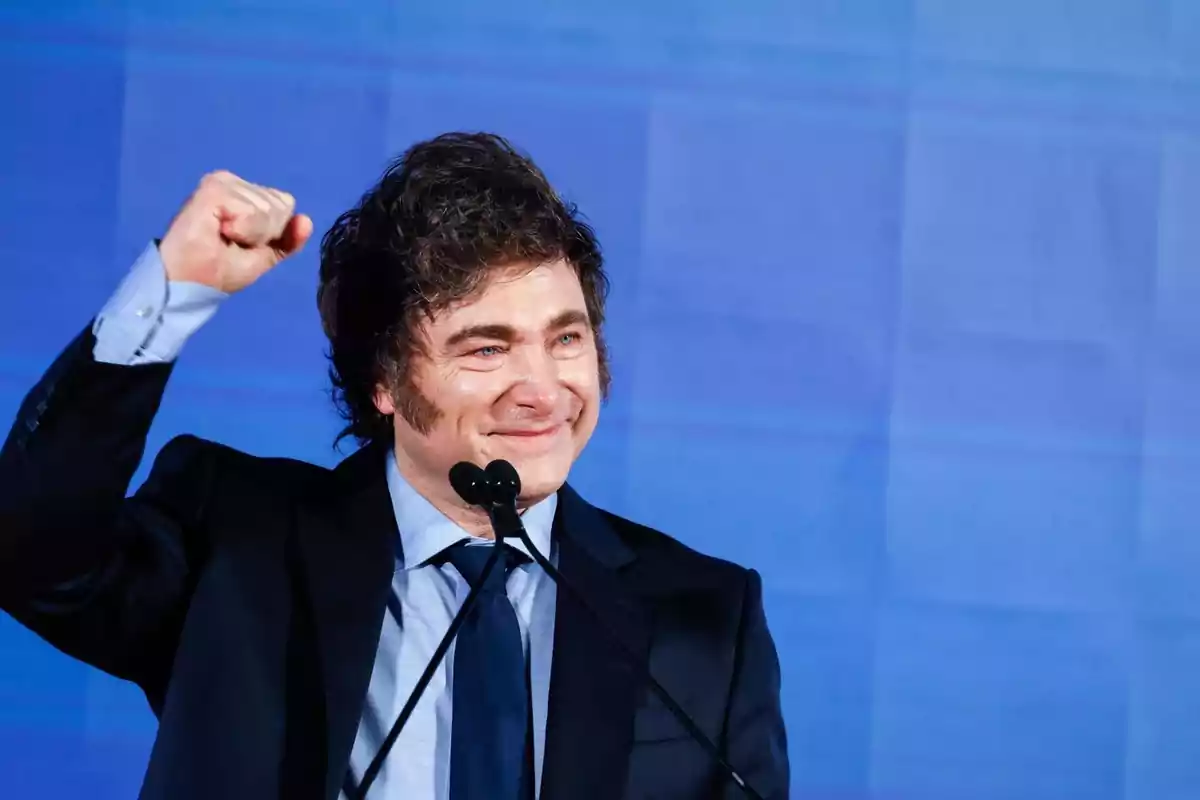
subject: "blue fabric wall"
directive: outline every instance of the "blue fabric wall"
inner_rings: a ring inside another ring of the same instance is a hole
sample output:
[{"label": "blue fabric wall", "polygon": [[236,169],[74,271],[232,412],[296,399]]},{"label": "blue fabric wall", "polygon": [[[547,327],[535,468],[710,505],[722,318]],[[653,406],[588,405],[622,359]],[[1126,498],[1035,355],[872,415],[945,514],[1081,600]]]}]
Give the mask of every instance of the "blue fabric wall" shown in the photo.
[{"label": "blue fabric wall", "polygon": [[[293,191],[322,231],[412,141],[449,129],[495,129],[527,149],[597,225],[614,277],[611,330],[616,392],[573,479],[592,500],[762,571],[783,667],[796,797],[814,800],[1180,800],[1200,796],[1200,490],[1200,4],[1189,0],[511,0],[357,0],[6,1],[0,15],[0,410],[8,417],[50,358],[98,309],[142,246],[162,229],[202,172],[219,167]],[[185,352],[150,444],[188,430],[250,451],[336,462],[314,298],[316,261],[312,249],[224,308]],[[67,660],[4,617],[0,622],[0,797],[134,797],[154,730],[137,690]]]}]

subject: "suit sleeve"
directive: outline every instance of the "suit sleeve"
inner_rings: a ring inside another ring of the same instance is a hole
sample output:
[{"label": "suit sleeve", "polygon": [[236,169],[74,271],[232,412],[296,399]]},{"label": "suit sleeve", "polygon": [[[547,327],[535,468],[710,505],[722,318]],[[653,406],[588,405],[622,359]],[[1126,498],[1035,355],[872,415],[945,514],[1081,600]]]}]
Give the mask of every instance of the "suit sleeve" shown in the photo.
[{"label": "suit sleeve", "polygon": [[60,650],[119,677],[134,680],[149,691],[164,683],[187,596],[203,547],[200,533],[216,449],[192,437],[175,439],[159,454],[146,484],[131,498],[126,493],[144,453],[146,438],[172,368],[170,363],[130,366],[101,363],[94,358],[95,337],[89,327],[69,345],[25,399],[0,453],[0,607]]},{"label": "suit sleeve", "polygon": [[[750,569],[745,590],[734,681],[725,727],[725,749],[727,758],[751,787],[767,800],[786,800],[789,794],[789,769],[786,736],[780,701],[781,676],[777,652],[767,625],[762,600],[761,577]],[[727,800],[745,800],[745,795],[738,786],[729,785],[722,796]]]}]

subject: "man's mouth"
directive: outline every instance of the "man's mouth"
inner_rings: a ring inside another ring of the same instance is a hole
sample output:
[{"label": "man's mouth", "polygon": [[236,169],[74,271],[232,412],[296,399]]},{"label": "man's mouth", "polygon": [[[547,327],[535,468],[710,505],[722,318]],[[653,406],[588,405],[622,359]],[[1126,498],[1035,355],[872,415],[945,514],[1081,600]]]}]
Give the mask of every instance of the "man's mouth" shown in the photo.
[{"label": "man's mouth", "polygon": [[542,426],[534,428],[511,428],[494,431],[489,435],[494,435],[521,438],[533,439],[552,435],[560,431],[563,426],[563,422],[549,426]]}]

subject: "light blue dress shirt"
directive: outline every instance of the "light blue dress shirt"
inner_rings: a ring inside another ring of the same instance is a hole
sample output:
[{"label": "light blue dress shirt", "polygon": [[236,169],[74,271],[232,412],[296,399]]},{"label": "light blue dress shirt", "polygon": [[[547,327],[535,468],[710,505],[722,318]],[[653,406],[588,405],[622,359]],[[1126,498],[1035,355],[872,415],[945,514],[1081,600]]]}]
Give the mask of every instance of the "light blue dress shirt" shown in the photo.
[{"label": "light blue dress shirt", "polygon": [[[484,545],[440,512],[402,477],[390,450],[384,468],[400,539],[392,585],[362,719],[352,751],[351,772],[355,780],[364,773],[470,588],[450,564],[437,567],[426,563],[444,549],[468,538]],[[129,365],[171,361],[177,357],[189,337],[212,317],[227,294],[200,284],[168,281],[155,244],[148,246],[94,322],[96,361]],[[369,794],[372,799],[448,798],[452,713],[453,647],[451,647],[398,739]],[[548,575],[534,562],[514,568],[506,587],[518,617],[530,671],[536,784],[540,795],[553,641],[556,589]],[[533,545],[555,565],[558,559],[550,536],[558,497],[554,495],[525,511],[522,519]]]}]

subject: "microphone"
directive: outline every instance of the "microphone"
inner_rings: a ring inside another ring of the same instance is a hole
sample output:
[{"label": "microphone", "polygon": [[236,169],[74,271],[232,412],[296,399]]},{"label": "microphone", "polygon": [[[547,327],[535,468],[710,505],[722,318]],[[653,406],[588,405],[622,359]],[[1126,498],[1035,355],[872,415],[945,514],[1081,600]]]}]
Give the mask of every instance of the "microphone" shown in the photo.
[{"label": "microphone", "polygon": [[[429,661],[376,754],[365,771],[356,791],[351,795],[352,800],[365,800],[369,789],[377,777],[387,756],[414,710],[453,641],[476,604],[479,593],[499,559],[501,553],[499,538],[485,565],[479,580],[471,589]],[[482,468],[467,462],[459,462],[449,471],[449,479],[452,486],[462,499],[473,505],[491,504],[491,492],[487,476]]]},{"label": "microphone", "polygon": [[486,505],[490,499],[488,480],[485,470],[472,463],[463,461],[457,463],[449,470],[449,480],[458,495],[470,505]]},{"label": "microphone", "polygon": [[519,474],[510,462],[503,460],[494,460],[488,464],[484,471],[488,487],[491,491],[491,498],[493,503],[506,505],[511,503],[515,504],[520,491],[521,485]]},{"label": "microphone", "polygon": [[[489,497],[487,502],[478,502],[469,498],[467,493],[458,491],[465,501],[485,507],[492,523],[498,547],[503,538],[519,538],[537,564],[542,567],[560,589],[566,589],[573,599],[617,647],[629,664],[634,665],[648,685],[699,745],[705,750],[727,779],[738,785],[746,797],[756,800],[764,800],[726,760],[712,741],[652,674],[647,666],[613,631],[562,574],[534,546],[525,530],[516,507],[516,500],[520,491],[520,477],[512,464],[504,460],[493,460],[483,471]],[[483,493],[473,494],[469,497],[478,497]]]},{"label": "microphone", "polygon": [[521,486],[519,475],[516,470],[508,461],[496,460],[490,463],[484,471],[490,501],[483,505],[488,513],[497,542],[501,541],[505,538],[519,538],[536,558],[536,553],[526,534],[519,514],[516,507],[516,502]]}]

